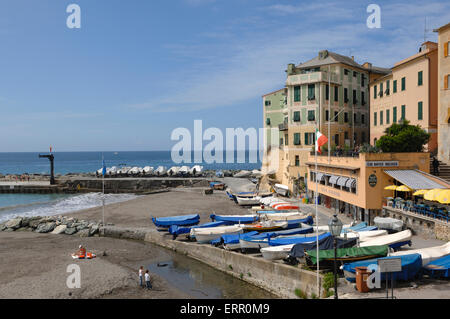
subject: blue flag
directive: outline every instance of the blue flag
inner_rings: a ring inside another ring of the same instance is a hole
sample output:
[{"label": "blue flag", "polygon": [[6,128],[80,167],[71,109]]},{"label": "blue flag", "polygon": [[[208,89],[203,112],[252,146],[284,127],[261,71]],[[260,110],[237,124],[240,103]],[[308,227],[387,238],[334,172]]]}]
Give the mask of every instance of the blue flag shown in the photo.
[{"label": "blue flag", "polygon": [[104,160],[102,160],[102,175],[105,176],[106,174],[106,168]]}]

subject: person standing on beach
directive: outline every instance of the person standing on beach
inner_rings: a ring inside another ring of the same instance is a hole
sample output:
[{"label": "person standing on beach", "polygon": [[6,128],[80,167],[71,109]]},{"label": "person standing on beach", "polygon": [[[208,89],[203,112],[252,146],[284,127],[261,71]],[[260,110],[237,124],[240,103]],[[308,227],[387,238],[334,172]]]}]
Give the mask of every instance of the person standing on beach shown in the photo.
[{"label": "person standing on beach", "polygon": [[139,269],[139,273],[140,285],[142,287],[144,287],[143,279],[144,273],[143,274],[144,270],[142,265]]},{"label": "person standing on beach", "polygon": [[149,272],[147,269],[145,273],[145,278],[146,286],[148,290],[152,289],[152,286],[150,282],[150,277]]}]

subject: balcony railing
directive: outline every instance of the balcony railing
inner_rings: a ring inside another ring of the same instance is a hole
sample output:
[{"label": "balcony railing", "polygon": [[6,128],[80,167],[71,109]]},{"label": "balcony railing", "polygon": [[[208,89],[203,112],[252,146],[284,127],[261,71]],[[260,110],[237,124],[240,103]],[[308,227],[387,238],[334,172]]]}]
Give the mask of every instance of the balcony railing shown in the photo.
[{"label": "balcony railing", "polygon": [[[348,157],[359,158],[359,152],[355,151],[351,151],[335,150],[334,151],[330,151],[330,156],[335,157]],[[322,153],[317,153],[318,156],[328,156],[328,151],[326,150],[322,150]],[[314,156],[315,154],[315,152],[310,152],[310,155]]]},{"label": "balcony railing", "polygon": [[284,131],[288,130],[288,123],[281,123],[283,124],[279,124],[279,129],[280,131]]}]

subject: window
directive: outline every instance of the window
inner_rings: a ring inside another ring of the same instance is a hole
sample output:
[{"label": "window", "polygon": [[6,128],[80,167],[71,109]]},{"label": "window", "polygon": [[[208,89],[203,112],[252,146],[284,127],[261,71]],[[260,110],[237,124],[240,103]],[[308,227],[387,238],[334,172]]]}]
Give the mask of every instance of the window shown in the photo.
[{"label": "window", "polygon": [[300,133],[294,133],[294,145],[298,145],[302,144],[300,142]]},{"label": "window", "polygon": [[418,86],[424,85],[423,84],[423,71],[419,71],[418,74]]},{"label": "window", "polygon": [[299,122],[300,120],[300,111],[295,111],[293,114],[293,121],[295,122]]},{"label": "window", "polygon": [[377,85],[375,85],[374,88],[374,99],[378,98],[377,97]]},{"label": "window", "polygon": [[265,106],[271,106],[271,101],[270,100],[266,100],[265,102]]},{"label": "window", "polygon": [[364,105],[366,104],[365,97],[365,92],[363,91],[361,91],[361,105],[365,106]]},{"label": "window", "polygon": [[361,114],[361,123],[364,124],[365,124],[365,115],[363,114]]},{"label": "window", "polygon": [[444,78],[444,89],[448,89],[449,87],[450,79],[450,75],[445,75]]},{"label": "window", "polygon": [[295,158],[295,166],[297,166],[298,167],[300,162],[299,159],[299,155],[296,155]]},{"label": "window", "polygon": [[363,73],[361,76],[361,86],[364,87],[365,83],[365,76]]},{"label": "window", "polygon": [[401,120],[405,120],[406,119],[405,114],[406,110],[406,106],[404,105],[402,105],[401,108]]},{"label": "window", "polygon": [[450,41],[447,41],[449,42],[443,44],[444,48],[444,57],[448,57],[449,55],[449,51]]},{"label": "window", "polygon": [[288,145],[288,134],[285,134],[285,145]]},{"label": "window", "polygon": [[283,145],[283,138],[280,138],[280,146]]},{"label": "window", "polygon": [[344,139],[347,140],[348,140],[349,136],[348,132],[346,132],[348,131],[344,132]]},{"label": "window", "polygon": [[377,124],[377,112],[374,112],[374,126],[378,125]]},{"label": "window", "polygon": [[315,121],[315,111],[313,110],[309,110],[308,113],[308,121]]},{"label": "window", "polygon": [[382,97],[383,97],[383,83],[380,83],[380,87],[379,96]]},{"label": "window", "polygon": [[366,142],[366,138],[364,130],[361,134],[361,143],[365,143]]},{"label": "window", "polygon": [[315,84],[311,84],[309,85],[308,86],[308,100],[315,100]]},{"label": "window", "polygon": [[300,95],[300,86],[294,86],[294,102],[299,102],[301,100]]},{"label": "window", "polygon": [[390,80],[387,80],[386,83],[386,89],[385,94],[388,95],[390,94]]},{"label": "window", "polygon": [[329,121],[329,112],[327,109],[325,112],[325,121]]},{"label": "window", "polygon": [[349,101],[348,98],[348,89],[346,88],[344,88],[344,103],[347,103]]},{"label": "window", "polygon": [[315,133],[306,133],[305,131],[304,135],[305,141],[305,145],[311,145],[315,143]]},{"label": "window", "polygon": [[349,71],[350,70],[344,69],[344,74],[347,75],[348,75]]},{"label": "window", "polygon": [[393,123],[396,123],[397,121],[397,107],[393,107]]},{"label": "window", "polygon": [[357,122],[357,114],[355,113],[353,113],[353,120],[356,125]]},{"label": "window", "polygon": [[386,124],[390,124],[390,110],[386,110]]},{"label": "window", "polygon": [[334,89],[334,101],[335,101],[337,102],[339,97],[338,94],[338,86],[335,86]]},{"label": "window", "polygon": [[336,112],[335,110],[334,115],[333,121],[338,121],[338,114],[339,114],[337,110]]},{"label": "window", "polygon": [[394,80],[393,83],[393,93],[396,93],[397,91],[397,80]]},{"label": "window", "polygon": [[403,92],[406,88],[406,79],[404,76],[401,80],[401,89]]},{"label": "window", "polygon": [[346,111],[344,114],[344,121],[346,124],[349,120],[348,114]]},{"label": "window", "polygon": [[383,125],[383,111],[380,111],[380,125]]},{"label": "window", "polygon": [[328,83],[326,86],[326,100],[329,100],[329,88],[330,90]]},{"label": "window", "polygon": [[423,120],[423,102],[421,101],[419,102],[418,103],[418,120]]},{"label": "window", "polygon": [[353,71],[353,77],[357,77],[357,72],[355,71]]},{"label": "window", "polygon": [[358,102],[357,99],[356,94],[356,90],[353,90],[353,104],[356,104]]},{"label": "window", "polygon": [[270,123],[270,118],[267,118],[266,121],[266,125],[270,125],[271,121]]}]

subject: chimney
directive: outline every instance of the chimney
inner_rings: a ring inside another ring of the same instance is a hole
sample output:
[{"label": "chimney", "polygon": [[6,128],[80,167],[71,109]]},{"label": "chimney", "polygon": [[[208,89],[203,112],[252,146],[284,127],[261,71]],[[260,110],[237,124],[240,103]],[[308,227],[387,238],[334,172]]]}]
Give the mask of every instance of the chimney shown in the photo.
[{"label": "chimney", "polygon": [[351,56],[351,57],[354,62],[354,56]]}]

